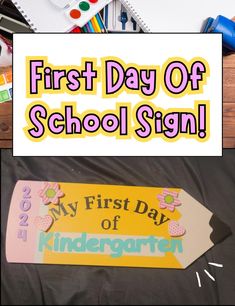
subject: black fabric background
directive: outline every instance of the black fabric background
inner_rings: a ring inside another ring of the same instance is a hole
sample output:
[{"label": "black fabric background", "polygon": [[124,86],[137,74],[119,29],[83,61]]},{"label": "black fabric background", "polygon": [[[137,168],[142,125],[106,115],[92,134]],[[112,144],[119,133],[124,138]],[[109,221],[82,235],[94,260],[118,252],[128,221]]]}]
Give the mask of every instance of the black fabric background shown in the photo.
[{"label": "black fabric background", "polygon": [[[2,151],[1,196],[1,274],[2,305],[43,305],[103,305],[129,305],[209,304],[218,305],[235,304],[235,150],[225,150],[222,158],[205,157],[201,158],[163,157],[115,157],[81,158],[77,157],[43,158],[34,157],[26,158],[13,158],[10,150]],[[17,264],[7,264],[5,257],[5,238],[7,219],[11,195],[15,184],[18,179],[92,183],[151,186],[181,187],[198,200],[232,228],[233,235],[214,247],[185,270],[126,268],[111,268],[78,266]],[[207,265],[211,261],[224,264],[224,268],[216,268]],[[216,278],[216,282],[212,282],[202,270],[206,269]],[[198,287],[195,273],[197,270],[201,276],[202,288]]]}]

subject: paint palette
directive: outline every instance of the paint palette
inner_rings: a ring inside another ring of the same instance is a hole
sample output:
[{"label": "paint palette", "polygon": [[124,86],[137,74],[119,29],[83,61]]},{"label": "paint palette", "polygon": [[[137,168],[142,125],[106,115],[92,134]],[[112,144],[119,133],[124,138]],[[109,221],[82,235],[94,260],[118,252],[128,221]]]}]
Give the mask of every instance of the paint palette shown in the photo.
[{"label": "paint palette", "polygon": [[108,4],[113,0],[50,0],[51,2],[59,8],[64,10],[66,15],[73,23],[80,27],[82,27],[93,17],[100,11]]},{"label": "paint palette", "polygon": [[6,102],[12,100],[12,71],[9,71],[3,74],[0,74],[0,103]]}]

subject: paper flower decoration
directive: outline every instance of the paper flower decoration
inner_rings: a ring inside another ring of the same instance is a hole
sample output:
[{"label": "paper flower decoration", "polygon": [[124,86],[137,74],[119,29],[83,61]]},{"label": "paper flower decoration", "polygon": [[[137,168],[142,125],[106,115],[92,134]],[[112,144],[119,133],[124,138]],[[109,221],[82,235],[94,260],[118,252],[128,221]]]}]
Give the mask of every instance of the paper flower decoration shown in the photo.
[{"label": "paper flower decoration", "polygon": [[160,203],[160,208],[163,209],[167,209],[172,212],[174,212],[176,206],[180,206],[181,204],[180,200],[178,198],[178,194],[177,192],[169,191],[168,189],[164,189],[162,193],[156,197],[159,199]]},{"label": "paper flower decoration", "polygon": [[50,183],[46,182],[43,189],[39,191],[39,196],[41,197],[44,204],[47,205],[50,203],[57,204],[59,204],[59,198],[65,195],[64,194],[62,191],[61,191],[58,183]]}]

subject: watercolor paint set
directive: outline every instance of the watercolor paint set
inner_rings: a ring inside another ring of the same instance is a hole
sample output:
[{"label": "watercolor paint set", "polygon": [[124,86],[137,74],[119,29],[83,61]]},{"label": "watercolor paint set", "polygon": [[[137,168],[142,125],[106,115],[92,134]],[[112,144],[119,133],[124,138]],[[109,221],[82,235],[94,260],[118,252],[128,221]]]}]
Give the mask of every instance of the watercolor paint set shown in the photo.
[{"label": "watercolor paint set", "polygon": [[8,72],[1,74],[0,75],[0,103],[6,102],[12,100],[12,71],[8,71]]},{"label": "watercolor paint set", "polygon": [[66,16],[76,25],[80,27],[82,27],[89,22],[92,18],[94,16],[99,12],[107,5],[113,0],[88,0],[84,1],[80,0],[50,0],[58,9],[64,10]]}]

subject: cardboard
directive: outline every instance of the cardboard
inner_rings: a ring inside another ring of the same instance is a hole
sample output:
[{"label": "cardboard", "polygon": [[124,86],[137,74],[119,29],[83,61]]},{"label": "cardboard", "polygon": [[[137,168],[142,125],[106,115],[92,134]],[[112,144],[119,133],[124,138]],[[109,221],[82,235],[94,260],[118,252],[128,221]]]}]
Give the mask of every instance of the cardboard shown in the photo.
[{"label": "cardboard", "polygon": [[104,185],[69,183],[57,183],[34,181],[18,181],[13,192],[9,214],[6,239],[6,256],[8,262],[25,263],[58,264],[73,264],[80,265],[170,268],[184,269],[214,245],[230,234],[229,228],[200,203],[183,190],[179,188],[143,187]]}]

